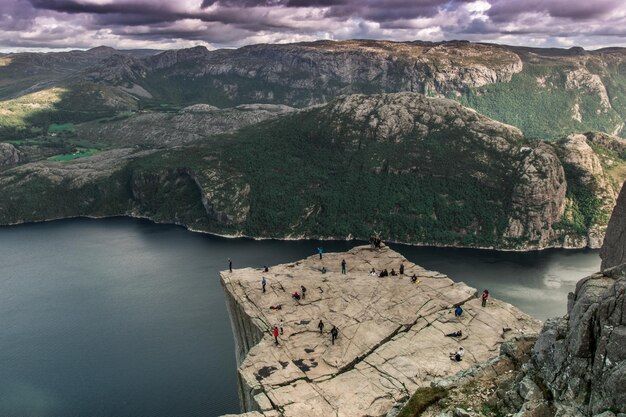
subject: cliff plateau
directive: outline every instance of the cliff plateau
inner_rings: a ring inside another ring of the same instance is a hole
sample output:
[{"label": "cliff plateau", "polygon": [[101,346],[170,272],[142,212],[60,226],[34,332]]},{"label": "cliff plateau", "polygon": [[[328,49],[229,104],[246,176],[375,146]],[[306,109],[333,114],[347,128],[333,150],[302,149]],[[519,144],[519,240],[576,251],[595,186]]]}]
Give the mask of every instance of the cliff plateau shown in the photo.
[{"label": "cliff plateau", "polygon": [[[406,401],[416,388],[426,386],[435,379],[457,373],[496,354],[502,343],[524,333],[535,333],[541,324],[507,303],[493,299],[486,308],[481,307],[476,289],[452,281],[440,273],[425,270],[386,247],[376,250],[361,246],[344,253],[326,253],[321,260],[315,256],[293,263],[271,267],[268,273],[249,268],[222,272],[221,277],[226,292],[237,348],[241,400],[243,411],[257,411],[264,416],[385,416],[394,405]],[[406,274],[384,278],[372,277],[369,270],[398,269],[403,262]],[[461,343],[467,352],[462,362],[451,361],[447,354],[458,348]],[[307,286],[306,297],[296,301],[290,295],[303,284]],[[285,329],[275,345],[271,332],[274,325]],[[339,336],[335,344],[331,343],[329,332],[332,326],[338,326]],[[462,316],[456,318],[453,311],[458,304],[465,310]],[[445,335],[462,329],[463,337],[452,338]],[[267,292],[261,290],[261,275],[267,278]],[[347,262],[346,274],[339,273],[342,259]],[[322,335],[317,326],[321,319],[326,325]],[[419,280],[414,284],[410,278],[414,273]],[[282,305],[280,310],[270,309],[276,305]]]}]

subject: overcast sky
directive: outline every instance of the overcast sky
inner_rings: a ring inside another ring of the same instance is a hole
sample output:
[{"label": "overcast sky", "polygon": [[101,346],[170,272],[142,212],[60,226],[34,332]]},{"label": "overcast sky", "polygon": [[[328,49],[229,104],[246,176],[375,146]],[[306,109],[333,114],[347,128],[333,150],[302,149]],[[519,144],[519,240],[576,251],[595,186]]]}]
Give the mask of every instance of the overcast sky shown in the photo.
[{"label": "overcast sky", "polygon": [[0,51],[70,49],[81,49],[104,45],[122,49],[137,48],[167,49],[204,45],[211,49],[258,43],[279,43],[327,39],[347,39],[360,38],[400,40],[443,40],[462,39],[518,45],[568,47],[576,45],[591,49],[609,46],[626,46],[626,0],[0,0]]}]

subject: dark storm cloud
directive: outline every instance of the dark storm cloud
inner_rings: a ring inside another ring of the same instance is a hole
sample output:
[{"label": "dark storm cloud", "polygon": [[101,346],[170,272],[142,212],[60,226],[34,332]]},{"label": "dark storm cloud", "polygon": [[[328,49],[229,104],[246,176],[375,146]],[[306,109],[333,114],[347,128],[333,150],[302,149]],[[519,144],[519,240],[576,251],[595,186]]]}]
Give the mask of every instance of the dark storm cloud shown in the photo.
[{"label": "dark storm cloud", "polygon": [[624,4],[624,0],[527,0],[521,1],[499,0],[495,0],[490,2],[492,6],[488,13],[491,19],[497,22],[505,22],[513,20],[521,14],[532,12],[542,12],[557,18],[564,18],[583,21],[600,17],[616,9]]},{"label": "dark storm cloud", "polygon": [[429,40],[462,39],[555,46],[581,42],[585,45],[605,45],[610,38],[617,44],[626,45],[626,0],[237,0],[0,0],[0,47],[20,45],[45,45],[47,38],[51,47],[81,47],[86,44],[92,46],[102,43],[148,47],[154,42],[156,46],[173,47],[201,42],[209,46],[235,46],[258,42],[280,42],[317,39],[382,38],[397,40],[424,39]]}]

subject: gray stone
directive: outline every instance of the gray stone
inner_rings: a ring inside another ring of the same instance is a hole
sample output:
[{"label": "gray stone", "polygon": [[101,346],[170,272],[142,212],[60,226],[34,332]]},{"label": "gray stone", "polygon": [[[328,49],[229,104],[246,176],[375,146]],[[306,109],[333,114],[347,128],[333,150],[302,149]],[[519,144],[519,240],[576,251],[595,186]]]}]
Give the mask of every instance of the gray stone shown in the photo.
[{"label": "gray stone", "polygon": [[622,186],[622,188],[608,226],[607,231],[600,254],[602,261],[601,267],[603,271],[610,268],[626,263],[626,187]]},{"label": "gray stone", "polygon": [[[396,405],[407,400],[417,388],[427,386],[436,380],[456,375],[458,385],[467,382],[491,358],[499,354],[501,343],[539,330],[541,324],[507,303],[493,299],[488,308],[481,308],[476,289],[416,266],[387,247],[375,251],[364,246],[355,248],[346,253],[328,253],[321,261],[317,255],[294,263],[275,266],[266,273],[250,268],[221,273],[236,338],[242,406],[243,410],[259,410],[266,415],[268,402],[285,417],[338,415],[347,417],[384,416]],[[397,268],[401,262],[405,264],[405,276],[374,278],[369,275],[370,269]],[[281,318],[285,319],[284,332],[277,347],[269,331]],[[461,343],[466,352],[463,362],[450,361],[448,354],[458,348]],[[303,283],[308,289],[306,299],[296,301],[290,297]],[[328,332],[333,324],[339,328],[339,339],[332,346]],[[444,335],[460,328],[466,336],[459,342]],[[454,317],[452,310],[455,304],[464,304],[465,313],[459,318]],[[339,274],[342,258],[350,265],[347,275]],[[267,292],[263,294],[260,284],[261,275],[266,275],[268,282]],[[320,318],[327,324],[322,337],[316,327]],[[418,284],[413,284],[409,278],[414,272],[419,278]],[[268,307],[281,303],[282,310],[274,311]],[[319,271],[323,265],[329,270],[325,275]],[[503,334],[502,328],[512,329]]]}]

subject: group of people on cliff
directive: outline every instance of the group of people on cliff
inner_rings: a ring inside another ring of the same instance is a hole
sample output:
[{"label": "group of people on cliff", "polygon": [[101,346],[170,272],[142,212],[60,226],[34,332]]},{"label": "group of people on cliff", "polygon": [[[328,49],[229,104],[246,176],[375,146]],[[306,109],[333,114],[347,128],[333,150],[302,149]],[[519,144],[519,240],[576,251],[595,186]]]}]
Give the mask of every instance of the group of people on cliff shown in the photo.
[{"label": "group of people on cliff", "polygon": [[[385,267],[378,275],[373,267],[369,273],[372,277],[403,276],[405,272],[405,268],[404,263],[400,263],[398,274],[393,267],[389,273]],[[281,317],[279,324],[275,326],[272,331],[275,341],[275,345],[279,344],[279,335],[284,335],[284,321]],[[301,300],[305,300],[307,290],[305,286],[301,284],[299,293],[297,290],[292,293],[292,297],[297,303]],[[461,345],[456,351],[449,354],[451,360],[461,361],[464,355],[464,349]],[[333,325],[330,331],[331,339],[331,343],[334,345],[339,333],[337,326]],[[485,289],[482,294],[481,299],[481,306],[486,307],[489,295],[489,291]],[[464,311],[461,305],[456,305],[454,311],[455,317],[461,317]],[[448,337],[459,338],[463,335],[461,329],[445,335]],[[380,239],[373,237],[369,239],[373,247],[380,247]],[[261,280],[262,293],[266,293],[267,280],[264,274]],[[345,259],[341,260],[341,274],[346,274],[347,270],[347,263]],[[325,325],[321,319],[317,326],[322,336],[323,334]],[[282,304],[276,304],[269,307],[273,310],[282,310]],[[318,252],[319,258],[323,260],[323,248],[319,247]],[[414,273],[411,278],[412,283],[417,283],[417,277]],[[229,271],[232,272],[232,262],[230,258],[228,260]],[[269,272],[269,268],[265,265],[263,270],[265,273]],[[323,273],[327,272],[324,267]]]}]

